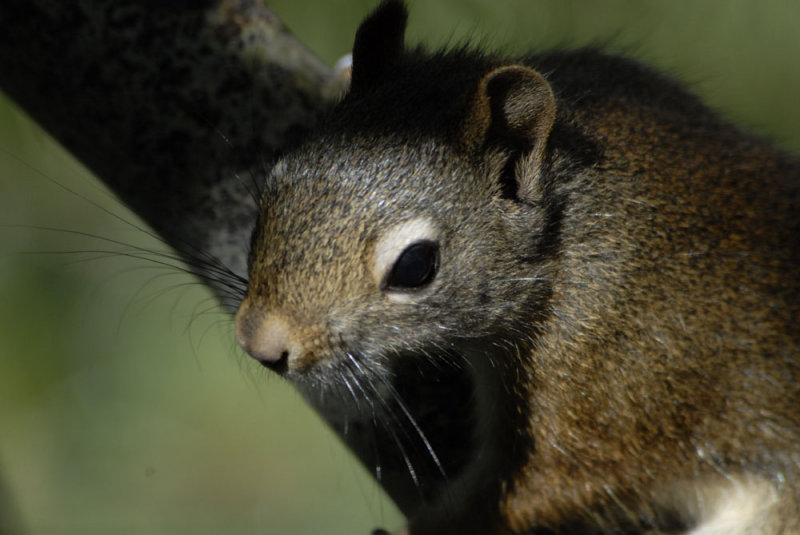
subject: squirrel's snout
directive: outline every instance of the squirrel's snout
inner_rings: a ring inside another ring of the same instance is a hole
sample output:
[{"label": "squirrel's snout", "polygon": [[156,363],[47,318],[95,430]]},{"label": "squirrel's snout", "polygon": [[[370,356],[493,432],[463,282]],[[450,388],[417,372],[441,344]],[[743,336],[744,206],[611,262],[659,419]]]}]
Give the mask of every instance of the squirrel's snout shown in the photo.
[{"label": "squirrel's snout", "polygon": [[238,310],[235,321],[236,338],[239,344],[245,352],[267,368],[282,374],[288,369],[289,361],[293,350],[289,327],[285,321],[273,315],[254,314],[245,300]]}]

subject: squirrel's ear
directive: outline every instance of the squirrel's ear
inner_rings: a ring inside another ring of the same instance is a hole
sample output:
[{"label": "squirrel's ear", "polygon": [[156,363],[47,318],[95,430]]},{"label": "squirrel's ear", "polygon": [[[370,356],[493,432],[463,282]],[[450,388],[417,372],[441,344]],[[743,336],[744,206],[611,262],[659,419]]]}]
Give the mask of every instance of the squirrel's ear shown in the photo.
[{"label": "squirrel's ear", "polygon": [[402,56],[404,49],[404,36],[407,19],[407,11],[403,0],[384,0],[361,24],[356,33],[353,49],[353,62],[351,78],[351,88],[359,88],[381,79],[388,72],[392,69]]},{"label": "squirrel's ear", "polygon": [[507,65],[492,70],[482,78],[468,112],[462,133],[462,140],[469,150],[474,150],[493,145],[499,145],[515,151],[525,151],[525,155],[518,165],[524,166],[525,172],[517,172],[517,197],[523,200],[530,199],[536,192],[547,140],[555,120],[556,110],[555,98],[549,83],[535,69],[522,65]]}]

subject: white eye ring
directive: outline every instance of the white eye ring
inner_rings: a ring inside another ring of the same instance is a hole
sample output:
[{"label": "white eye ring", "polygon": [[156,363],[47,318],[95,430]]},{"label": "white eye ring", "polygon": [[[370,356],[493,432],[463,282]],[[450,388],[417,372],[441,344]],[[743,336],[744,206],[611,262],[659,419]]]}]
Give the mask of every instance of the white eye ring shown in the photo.
[{"label": "white eye ring", "polygon": [[[438,242],[439,230],[429,217],[423,216],[406,221],[395,226],[380,237],[375,247],[373,263],[373,277],[376,285],[380,287],[399,257],[411,244],[425,241]],[[398,302],[410,302],[415,296],[401,292],[386,292],[389,299]]]}]

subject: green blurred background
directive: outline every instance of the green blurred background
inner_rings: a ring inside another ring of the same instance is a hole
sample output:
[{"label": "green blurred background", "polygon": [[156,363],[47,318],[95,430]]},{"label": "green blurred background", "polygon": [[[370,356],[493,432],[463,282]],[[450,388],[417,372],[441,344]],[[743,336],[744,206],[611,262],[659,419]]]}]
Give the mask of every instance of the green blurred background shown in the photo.
[{"label": "green blurred background", "polygon": [[[288,386],[251,363],[235,347],[229,318],[216,310],[209,293],[178,271],[126,256],[132,246],[164,251],[157,241],[105,211],[139,225],[87,172],[0,94],[0,529],[0,533],[87,534],[99,533],[366,534],[377,524],[396,528],[402,520],[387,498]],[[800,2],[711,1],[679,2],[629,1],[418,0],[412,3],[408,42],[440,46],[469,39],[513,52],[554,45],[603,43],[614,50],[629,52],[682,78],[724,114],[796,151],[800,148],[800,33]],[[348,0],[274,0],[269,4],[297,35],[330,64],[348,51],[356,25],[374,2]]]}]

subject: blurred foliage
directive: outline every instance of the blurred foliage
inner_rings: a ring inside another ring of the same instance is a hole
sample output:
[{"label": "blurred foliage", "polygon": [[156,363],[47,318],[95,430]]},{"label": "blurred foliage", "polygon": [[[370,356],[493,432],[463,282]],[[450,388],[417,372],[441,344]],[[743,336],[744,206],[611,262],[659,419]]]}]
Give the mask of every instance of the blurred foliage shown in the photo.
[{"label": "blurred foliage", "polygon": [[[390,502],[290,388],[245,359],[235,347],[229,318],[217,311],[209,293],[180,271],[135,258],[143,252],[167,251],[101,185],[0,94],[0,501],[0,532],[18,530],[24,533],[152,533],[365,534],[376,525],[396,526],[402,521]],[[437,47],[467,40],[514,53],[542,47],[597,43],[634,55],[679,76],[725,114],[795,150],[800,149],[800,108],[793,102],[800,90],[800,39],[794,27],[800,8],[793,3],[735,1],[661,2],[636,0],[420,0],[412,1],[408,42]],[[303,41],[330,63],[348,51],[356,25],[374,2],[347,0],[275,0],[269,3]]]}]

